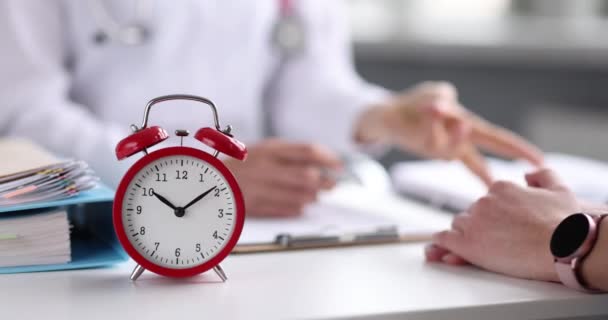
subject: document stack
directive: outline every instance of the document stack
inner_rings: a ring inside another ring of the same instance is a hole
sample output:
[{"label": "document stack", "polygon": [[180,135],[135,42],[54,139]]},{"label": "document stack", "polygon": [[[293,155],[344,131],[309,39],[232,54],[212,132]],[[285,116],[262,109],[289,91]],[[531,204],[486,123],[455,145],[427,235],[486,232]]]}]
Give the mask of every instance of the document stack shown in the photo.
[{"label": "document stack", "polygon": [[111,202],[113,198],[113,191],[100,184],[97,177],[84,161],[64,160],[56,157],[28,140],[16,139],[0,139],[0,222],[0,273],[40,271],[102,266],[124,260],[125,255],[116,242],[111,225]]},{"label": "document stack", "polygon": [[38,265],[67,263],[71,261],[70,235],[69,223],[66,210],[59,210],[35,214],[28,214],[2,218],[4,219],[0,220],[0,267],[10,267],[28,265]]},{"label": "document stack", "polygon": [[93,174],[85,162],[68,160],[45,166],[35,168],[13,173],[0,177],[0,206],[5,206],[28,203],[61,199],[71,197],[76,195],[80,192],[93,188],[96,184],[98,179]]}]

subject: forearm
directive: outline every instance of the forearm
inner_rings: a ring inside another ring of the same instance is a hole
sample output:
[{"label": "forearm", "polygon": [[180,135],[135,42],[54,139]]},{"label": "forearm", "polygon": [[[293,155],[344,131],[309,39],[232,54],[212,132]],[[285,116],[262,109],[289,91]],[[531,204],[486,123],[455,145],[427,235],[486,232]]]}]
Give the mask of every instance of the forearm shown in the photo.
[{"label": "forearm", "polygon": [[608,291],[608,218],[604,218],[599,227],[598,238],[594,247],[590,253],[585,259],[582,264],[581,273],[582,278],[593,288],[599,289],[604,291]]}]

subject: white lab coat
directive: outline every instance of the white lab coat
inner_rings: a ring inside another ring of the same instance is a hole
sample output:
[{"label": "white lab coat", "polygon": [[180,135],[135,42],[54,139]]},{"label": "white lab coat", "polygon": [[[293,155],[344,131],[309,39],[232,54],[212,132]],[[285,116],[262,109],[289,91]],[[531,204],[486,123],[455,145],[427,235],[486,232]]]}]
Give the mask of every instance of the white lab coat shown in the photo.
[{"label": "white lab coat", "polygon": [[[28,136],[58,154],[86,160],[109,184],[116,185],[130,162],[119,164],[114,155],[115,144],[128,134],[131,122],[140,125],[145,104],[149,99],[163,94],[186,93],[208,97],[218,105],[222,125],[231,124],[238,139],[250,144],[262,138],[262,92],[278,61],[278,55],[270,40],[272,28],[278,17],[278,1],[225,0],[219,1],[195,0],[153,1],[152,13],[144,22],[151,30],[151,39],[141,46],[127,46],[114,42],[97,45],[92,39],[99,26],[85,0],[2,0],[0,5],[0,135]],[[363,82],[354,71],[348,34],[344,19],[345,9],[336,1],[314,0],[296,2],[297,11],[304,22],[307,43],[305,51],[297,58],[290,60],[275,89],[272,123],[278,135],[291,140],[321,142],[339,151],[352,147],[352,128],[354,120],[367,106],[385,96],[385,91]],[[204,126],[212,126],[210,110],[202,105],[183,103],[167,103],[151,109],[150,124],[163,126],[171,133],[177,128],[189,129],[191,133]],[[115,20],[127,25],[133,20],[135,0],[101,0]],[[200,146],[190,137],[187,144]]]}]

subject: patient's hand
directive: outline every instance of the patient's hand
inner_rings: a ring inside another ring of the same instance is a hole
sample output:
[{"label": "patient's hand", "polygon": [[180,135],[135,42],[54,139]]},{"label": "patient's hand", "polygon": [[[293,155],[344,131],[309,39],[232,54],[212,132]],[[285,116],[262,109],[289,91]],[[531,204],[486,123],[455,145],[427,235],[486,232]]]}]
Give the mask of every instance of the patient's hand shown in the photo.
[{"label": "patient's hand", "polygon": [[525,159],[536,165],[541,165],[543,161],[542,152],[517,134],[492,124],[464,108],[459,101],[456,89],[449,82],[425,82],[394,96],[390,100],[371,108],[361,116],[355,128],[356,139],[362,143],[381,143],[390,144],[425,157],[461,161],[488,185],[492,183],[492,176],[479,149],[483,149],[504,157]]},{"label": "patient's hand", "polygon": [[243,192],[247,214],[254,216],[291,216],[300,214],[306,205],[316,201],[318,192],[322,190],[330,189],[335,185],[335,181],[322,174],[322,167],[337,170],[341,169],[341,162],[335,153],[319,145],[287,142],[279,139],[268,139],[249,147],[248,157],[245,162],[227,159],[225,163],[235,175]]},{"label": "patient's hand", "polygon": [[571,191],[566,188],[553,172],[546,168],[525,176],[530,187],[522,187],[506,182],[498,182],[492,185],[488,194],[472,205],[470,209],[454,218],[451,229],[435,234],[433,245],[429,246],[426,251],[427,260],[457,265],[470,263],[491,271],[522,278],[552,281],[558,281],[549,247],[550,238],[555,227],[568,215],[581,211],[581,206]]}]

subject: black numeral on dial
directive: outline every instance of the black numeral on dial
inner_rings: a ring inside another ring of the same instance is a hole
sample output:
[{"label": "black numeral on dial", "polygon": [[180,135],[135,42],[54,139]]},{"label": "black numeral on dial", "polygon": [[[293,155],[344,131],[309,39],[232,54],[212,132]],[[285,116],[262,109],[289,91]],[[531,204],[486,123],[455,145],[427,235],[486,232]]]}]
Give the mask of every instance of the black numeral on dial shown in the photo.
[{"label": "black numeral on dial", "polygon": [[147,188],[143,187],[143,192],[142,196],[154,196],[154,189],[152,188]]},{"label": "black numeral on dial", "polygon": [[167,178],[166,173],[156,173],[157,179],[156,177],[156,182],[167,182]]},{"label": "black numeral on dial", "polygon": [[179,180],[187,180],[188,178],[188,171],[184,170],[183,171],[177,170],[176,171],[176,179]]}]

